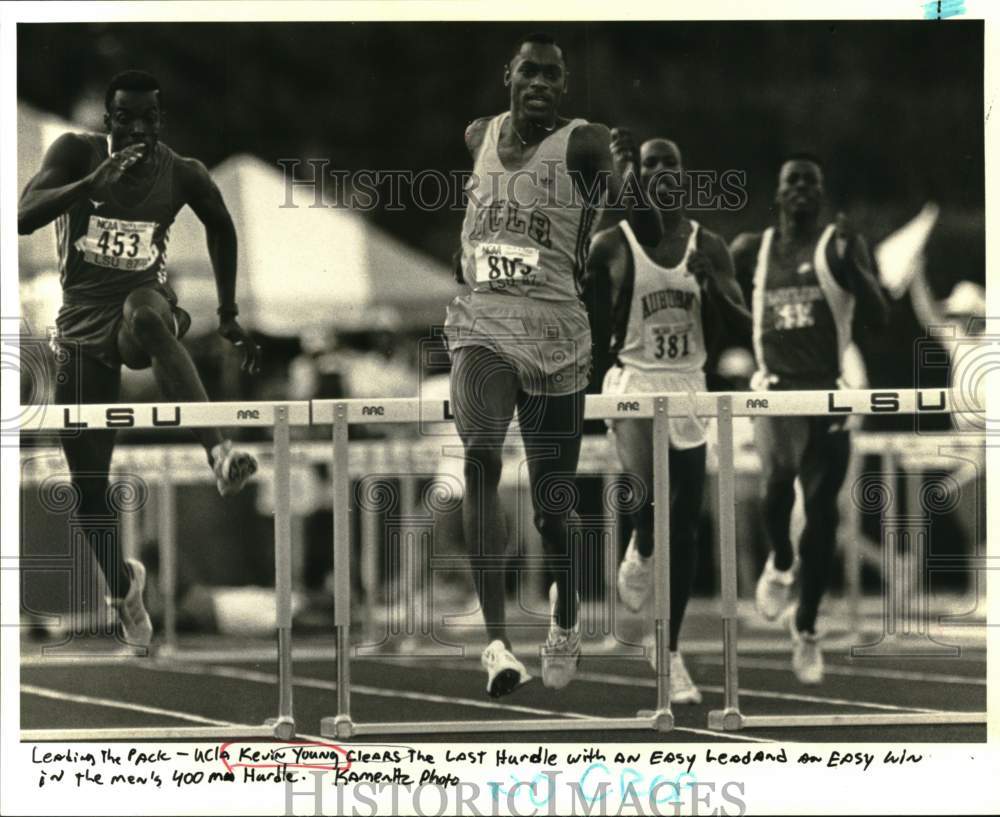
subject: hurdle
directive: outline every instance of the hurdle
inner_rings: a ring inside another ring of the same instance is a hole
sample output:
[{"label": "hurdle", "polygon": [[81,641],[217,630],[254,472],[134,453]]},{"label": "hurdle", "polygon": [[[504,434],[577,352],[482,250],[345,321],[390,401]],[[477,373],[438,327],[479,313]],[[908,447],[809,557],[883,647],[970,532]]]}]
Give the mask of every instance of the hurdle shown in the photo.
[{"label": "hurdle", "polygon": [[[716,401],[720,466],[718,475],[721,555],[724,693],[723,709],[709,711],[707,724],[710,729],[732,731],[753,727],[809,727],[967,724],[986,723],[987,712],[940,711],[896,713],[824,713],[812,715],[766,715],[744,714],[739,705],[737,587],[737,558],[733,520],[726,510],[734,505],[732,434],[732,416],[818,416],[890,413],[909,415],[951,412],[955,404],[952,392],[946,389],[912,389],[895,391],[851,390],[832,392],[768,392],[757,395],[713,395],[698,408],[698,416],[711,415],[710,400]],[[897,580],[896,571],[890,571],[883,579],[889,583],[889,594],[894,596],[891,583]]]},{"label": "hurdle", "polygon": [[[320,733],[323,737],[349,738],[358,735],[395,734],[424,734],[466,732],[654,730],[662,733],[673,729],[674,719],[670,704],[669,651],[669,532],[667,503],[658,502],[655,509],[654,602],[654,624],[657,649],[657,684],[656,709],[638,711],[634,717],[554,718],[452,721],[381,722],[363,723],[354,721],[351,714],[350,681],[351,643],[350,637],[351,607],[350,477],[348,471],[348,430],[351,424],[388,423],[439,423],[451,421],[447,401],[422,401],[418,398],[312,401],[312,423],[332,426],[335,609],[334,616],[337,652],[337,714],[322,718]],[[669,416],[687,416],[687,408],[670,404],[670,395],[627,397],[594,395],[587,397],[586,419],[649,419],[653,420],[654,472],[655,496],[669,496],[667,457],[669,438]]]},{"label": "hurdle", "polygon": [[587,419],[652,419],[653,427],[655,519],[654,598],[654,630],[657,647],[657,707],[626,718],[525,719],[359,723],[351,715],[350,682],[351,643],[350,636],[350,485],[347,467],[349,426],[358,423],[439,423],[451,420],[447,402],[403,398],[313,401],[313,424],[332,425],[334,530],[335,622],[337,649],[337,714],[321,719],[321,736],[344,739],[359,735],[451,733],[461,732],[653,730],[666,733],[675,726],[669,697],[669,663],[666,638],[669,631],[669,527],[667,523],[669,483],[666,452],[669,444],[669,417],[695,416],[718,419],[718,504],[723,597],[722,604],[724,683],[724,707],[709,714],[709,729],[736,730],[753,726],[802,726],[985,723],[985,712],[929,712],[870,714],[768,715],[745,715],[740,711],[738,681],[738,634],[733,427],[734,416],[842,416],[884,413],[909,414],[950,412],[954,403],[947,389],[891,390],[856,390],[801,392],[664,394],[615,396],[588,395],[585,413]]},{"label": "hurdle", "polygon": [[[278,674],[278,714],[261,725],[214,725],[183,727],[64,729],[34,729],[21,731],[21,741],[164,739],[200,739],[248,737],[272,737],[285,740],[295,736],[292,689],[292,601],[290,495],[290,427],[310,424],[310,404],[306,401],[291,402],[253,402],[56,405],[22,407],[21,434],[44,432],[74,433],[87,429],[126,428],[147,430],[207,427],[273,427],[275,498],[274,519],[276,631]],[[123,655],[121,661],[137,660]]]}]

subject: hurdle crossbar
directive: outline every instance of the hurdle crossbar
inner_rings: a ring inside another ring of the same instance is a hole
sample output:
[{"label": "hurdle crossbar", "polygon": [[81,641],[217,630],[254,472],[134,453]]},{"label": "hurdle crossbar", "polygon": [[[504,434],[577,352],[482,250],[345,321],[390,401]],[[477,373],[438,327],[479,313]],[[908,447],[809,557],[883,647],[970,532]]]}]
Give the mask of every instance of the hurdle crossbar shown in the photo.
[{"label": "hurdle crossbar", "polygon": [[[148,404],[66,406],[22,407],[22,431],[80,430],[91,428],[170,428],[256,426],[273,427],[275,498],[274,520],[278,683],[278,715],[259,725],[237,725],[229,724],[148,728],[42,729],[21,731],[22,741],[173,739],[202,739],[232,737],[273,737],[286,740],[296,735],[292,704],[292,645],[290,479],[290,426],[310,424],[310,404],[305,401],[292,402]],[[168,599],[173,597],[176,574],[172,561],[164,565],[163,578]],[[161,519],[161,526],[173,523]]]},{"label": "hurdle crossbar", "polygon": [[954,398],[948,389],[909,389],[746,393],[684,393],[586,397],[586,419],[653,419],[655,546],[654,626],[657,649],[657,709],[638,713],[635,718],[584,718],[471,721],[355,723],[350,709],[350,568],[349,475],[347,470],[348,428],[353,423],[438,423],[452,421],[449,402],[414,399],[312,401],[313,424],[331,424],[333,447],[334,558],[336,589],[335,625],[337,630],[338,713],[321,719],[321,736],[343,739],[358,735],[570,730],[673,729],[674,723],[670,707],[668,638],[669,628],[669,473],[666,465],[670,417],[716,417],[719,423],[720,537],[723,577],[724,709],[709,713],[708,727],[733,731],[748,726],[806,726],[962,723],[985,723],[986,713],[919,712],[866,715],[841,714],[748,716],[740,712],[738,694],[737,577],[734,522],[733,447],[732,421],[737,416],[846,416],[885,413],[904,414],[953,412]]},{"label": "hurdle crossbar", "polygon": [[[394,399],[383,401],[359,400],[312,401],[313,422],[332,424],[335,607],[338,713],[321,719],[321,736],[343,739],[362,734],[423,734],[457,732],[553,731],[572,730],[599,731],[637,729],[671,730],[674,725],[669,692],[669,527],[665,503],[657,503],[657,524],[654,532],[656,580],[654,594],[657,652],[657,708],[629,718],[588,718],[448,721],[381,722],[361,723],[353,721],[350,703],[350,592],[350,520],[348,456],[348,428],[353,423],[380,422],[387,423],[442,422],[450,419],[447,401],[428,402],[417,399]],[[669,496],[667,457],[669,441],[669,395],[659,395],[649,406],[649,414],[654,420],[654,462],[659,464],[654,473],[655,494]]]},{"label": "hurdle crossbar", "polygon": [[[987,712],[949,711],[929,711],[898,713],[849,713],[797,715],[745,715],[740,709],[738,697],[738,629],[734,606],[738,597],[736,539],[729,534],[723,508],[733,506],[735,499],[732,483],[732,465],[733,449],[732,416],[740,413],[744,400],[747,410],[763,408],[766,416],[828,416],[832,413],[879,414],[890,405],[894,413],[907,414],[948,411],[948,406],[953,405],[953,396],[949,390],[923,390],[902,392],[852,391],[826,393],[826,407],[815,398],[816,392],[766,392],[764,398],[752,398],[741,395],[740,410],[728,411],[731,395],[717,396],[719,479],[723,613],[724,709],[709,711],[707,726],[712,729],[733,731],[754,727],[762,728],[955,724],[986,723]],[[884,579],[891,583],[897,579],[894,572]],[[842,411],[844,406],[850,406],[850,412]]]},{"label": "hurdle crossbar", "polygon": [[654,495],[657,499],[655,618],[657,654],[657,709],[629,718],[584,718],[443,722],[354,723],[350,713],[350,486],[348,428],[352,423],[440,423],[452,420],[448,401],[411,399],[236,403],[28,406],[21,409],[21,429],[26,433],[49,431],[72,432],[90,428],[184,428],[218,426],[274,426],[275,485],[275,542],[279,683],[278,717],[258,726],[205,726],[150,729],[24,730],[24,740],[187,738],[271,735],[285,740],[296,733],[292,712],[290,532],[289,485],[290,464],[289,425],[332,425],[333,464],[335,623],[337,633],[338,715],[322,719],[322,736],[344,738],[355,734],[644,729],[667,731],[673,727],[669,696],[669,663],[665,640],[669,629],[669,549],[667,536],[669,417],[717,417],[720,424],[720,541],[723,562],[725,710],[709,713],[710,728],[737,729],[749,726],[802,726],[964,723],[985,723],[986,713],[929,711],[909,713],[763,716],[741,714],[738,705],[735,535],[732,529],[733,417],[948,413],[956,404],[949,389],[908,389],[746,393],[683,393],[587,397],[585,416],[589,419],[645,418],[654,420]]}]

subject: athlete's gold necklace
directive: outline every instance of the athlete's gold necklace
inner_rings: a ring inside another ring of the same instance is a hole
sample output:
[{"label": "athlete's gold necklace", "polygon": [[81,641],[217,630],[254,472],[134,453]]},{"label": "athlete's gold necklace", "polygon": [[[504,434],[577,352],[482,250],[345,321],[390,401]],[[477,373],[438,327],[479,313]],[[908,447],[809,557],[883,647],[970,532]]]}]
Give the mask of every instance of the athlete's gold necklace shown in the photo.
[{"label": "athlete's gold necklace", "polygon": [[[514,132],[523,146],[527,146],[528,142],[522,137],[515,124],[513,116],[511,116],[509,121]],[[547,133],[551,133],[556,127],[555,123],[550,127],[546,127],[542,126]]]}]

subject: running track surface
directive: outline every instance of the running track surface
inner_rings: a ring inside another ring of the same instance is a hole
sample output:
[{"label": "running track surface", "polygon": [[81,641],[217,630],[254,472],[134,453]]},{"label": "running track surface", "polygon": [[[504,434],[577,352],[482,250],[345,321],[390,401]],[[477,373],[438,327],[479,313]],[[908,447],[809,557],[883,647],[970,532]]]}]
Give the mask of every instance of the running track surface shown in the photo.
[{"label": "running track surface", "polygon": [[[230,640],[228,650],[206,653],[196,661],[185,658],[24,658],[21,667],[21,728],[33,729],[135,727],[139,741],[143,727],[214,725],[258,725],[277,712],[276,660],[273,653],[236,649]],[[520,652],[535,680],[498,701],[484,695],[485,673],[479,666],[478,651],[463,658],[415,657],[356,658],[352,662],[352,715],[354,722],[532,718],[629,717],[655,706],[654,673],[644,659],[586,653],[572,685],[557,693],[542,686],[537,652]],[[772,649],[740,652],[740,706],[744,714],[809,714],[897,712],[928,710],[984,711],[986,707],[986,653],[981,649],[963,649],[958,658],[851,658],[845,650],[827,652],[827,677],[820,687],[803,687],[791,672],[788,652],[777,642]],[[719,651],[686,655],[687,668],[705,696],[701,705],[674,705],[675,729],[668,735],[645,730],[601,731],[462,733],[413,736],[412,742],[728,742],[763,741],[845,742],[985,742],[986,725],[865,726],[757,728],[725,733],[707,729],[708,710],[721,708],[723,677]],[[321,718],[336,714],[336,666],[330,641],[297,642],[294,666],[294,710],[299,735],[319,736]],[[354,737],[352,743],[409,737],[402,732],[391,736]]]}]

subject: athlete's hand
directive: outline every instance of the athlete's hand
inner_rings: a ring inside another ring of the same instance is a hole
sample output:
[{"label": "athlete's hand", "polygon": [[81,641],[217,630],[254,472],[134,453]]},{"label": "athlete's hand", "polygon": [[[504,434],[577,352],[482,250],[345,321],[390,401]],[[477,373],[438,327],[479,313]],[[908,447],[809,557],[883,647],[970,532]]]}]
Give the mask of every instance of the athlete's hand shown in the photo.
[{"label": "athlete's hand", "polygon": [[702,250],[695,249],[688,255],[687,264],[688,271],[696,278],[700,286],[704,286],[708,279],[714,275],[714,264],[708,255]]},{"label": "athlete's hand", "polygon": [[260,370],[261,348],[255,343],[250,335],[243,329],[235,318],[228,318],[220,321],[218,333],[235,345],[242,353],[241,369],[251,374],[257,374]]},{"label": "athlete's hand", "polygon": [[850,221],[844,212],[838,212],[835,219],[835,233],[836,249],[838,258],[843,259],[852,247],[856,234]]},{"label": "athlete's hand", "polygon": [[627,175],[636,173],[638,153],[633,136],[627,128],[613,128],[610,132],[610,150],[615,171],[623,180]]},{"label": "athlete's hand", "polygon": [[117,182],[125,172],[143,157],[145,144],[132,144],[121,150],[108,156],[91,174],[91,186],[95,188]]}]

